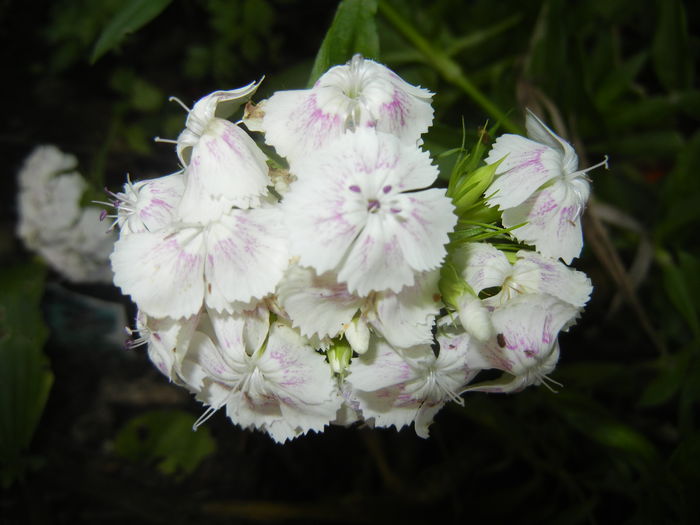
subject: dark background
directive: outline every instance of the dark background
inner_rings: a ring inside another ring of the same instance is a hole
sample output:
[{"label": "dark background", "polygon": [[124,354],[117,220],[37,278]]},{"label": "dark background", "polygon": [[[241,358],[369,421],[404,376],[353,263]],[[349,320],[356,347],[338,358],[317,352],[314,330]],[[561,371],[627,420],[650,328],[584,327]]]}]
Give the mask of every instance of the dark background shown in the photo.
[{"label": "dark background", "polygon": [[[561,338],[562,360],[553,377],[565,385],[557,394],[539,386],[511,396],[469,394],[464,407],[448,406],[437,416],[428,441],[417,438],[411,427],[402,431],[334,428],[278,446],[265,435],[236,428],[221,414],[214,415],[193,438],[175,438],[177,450],[164,453],[156,444],[168,418],[198,417],[203,407],[151,367],[143,348],[123,349],[114,311],[84,302],[87,296],[121,304],[131,319],[134,307],[111,286],[71,285],[49,270],[40,305],[50,333],[45,349],[55,381],[31,445],[24,453],[32,466],[0,495],[0,523],[246,523],[286,521],[364,523],[480,522],[557,523],[693,523],[700,485],[700,437],[696,423],[700,384],[698,205],[700,201],[700,94],[696,87],[698,9],[694,2],[529,0],[392,2],[436,50],[448,53],[475,85],[519,123],[525,107],[557,111],[586,166],[609,154],[611,170],[592,173],[596,200],[614,207],[613,217],[633,218],[634,228],[587,219],[587,247],[575,266],[591,275],[596,291],[579,324]],[[0,150],[4,162],[0,210],[0,271],[26,264],[32,257],[14,237],[16,172],[35,145],[51,143],[77,156],[97,198],[103,186],[118,190],[129,171],[137,180],[177,170],[173,147],[150,141],[156,135],[174,139],[185,123],[182,109],[166,100],[171,94],[189,103],[214,90],[235,88],[266,75],[258,100],[278,89],[305,88],[315,54],[332,20],[337,2],[282,0],[176,0],[157,17],[91,66],[89,59],[95,40],[122,3],[81,0],[27,3],[0,0],[0,38],[2,123]],[[490,116],[396,31],[380,13],[377,18],[382,60],[410,81],[435,91],[436,122],[425,142],[434,155],[461,145],[463,125],[469,142]],[[210,432],[214,450],[191,464],[181,458],[193,455]],[[628,283],[635,289],[626,302],[615,299]],[[635,274],[635,263],[649,268]]]}]

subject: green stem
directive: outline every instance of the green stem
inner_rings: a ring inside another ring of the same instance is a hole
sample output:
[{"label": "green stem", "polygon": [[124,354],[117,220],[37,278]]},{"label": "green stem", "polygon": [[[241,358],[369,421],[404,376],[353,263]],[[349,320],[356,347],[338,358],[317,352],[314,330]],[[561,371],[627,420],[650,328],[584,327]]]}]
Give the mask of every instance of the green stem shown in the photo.
[{"label": "green stem", "polygon": [[450,59],[448,55],[437,50],[405,19],[386,1],[381,0],[378,4],[379,10],[386,20],[416,48],[425,56],[431,66],[435,69],[449,82],[461,88],[463,92],[495,119],[500,122],[507,131],[518,134],[524,134],[523,129],[513,122],[466,77],[457,63]]}]

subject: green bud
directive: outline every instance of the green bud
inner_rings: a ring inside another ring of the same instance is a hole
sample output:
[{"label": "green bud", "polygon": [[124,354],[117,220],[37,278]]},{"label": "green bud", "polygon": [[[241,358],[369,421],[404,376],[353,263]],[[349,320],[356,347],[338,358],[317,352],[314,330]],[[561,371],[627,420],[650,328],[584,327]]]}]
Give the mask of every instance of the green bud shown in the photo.
[{"label": "green bud", "polygon": [[455,186],[452,196],[453,202],[455,206],[457,215],[461,217],[469,210],[483,200],[482,197],[487,188],[491,185],[498,167],[501,161],[496,163],[483,166],[470,173],[462,175],[459,181]]},{"label": "green bud", "polygon": [[328,361],[334,373],[343,374],[349,365],[352,354],[352,350],[349,344],[343,340],[336,340],[333,344],[327,351],[326,353]]}]

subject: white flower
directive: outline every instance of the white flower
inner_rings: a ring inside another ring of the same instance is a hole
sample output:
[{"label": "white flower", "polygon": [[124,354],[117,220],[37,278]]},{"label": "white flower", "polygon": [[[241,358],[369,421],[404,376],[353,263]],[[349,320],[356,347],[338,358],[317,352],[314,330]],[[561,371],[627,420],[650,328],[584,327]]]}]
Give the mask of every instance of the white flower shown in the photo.
[{"label": "white flower", "polygon": [[527,222],[527,224],[513,230],[512,235],[522,242],[533,244],[539,252],[548,257],[561,258],[568,264],[581,253],[582,246],[581,217],[590,194],[590,183],[585,173],[603,164],[607,165],[607,160],[584,170],[578,170],[578,157],[570,144],[556,135],[531,112],[527,111],[526,126],[530,139],[510,134],[503,135],[496,140],[486,159],[487,165],[502,160],[496,171],[497,178],[486,191],[489,205],[503,209],[502,222],[508,228]]},{"label": "white flower", "polygon": [[172,381],[179,383],[178,374],[181,370],[181,365],[188,348],[190,341],[199,321],[199,316],[193,316],[189,318],[176,320],[169,318],[156,319],[148,316],[139,310],[136,319],[136,331],[140,336],[126,343],[131,348],[147,343],[147,352],[150,359],[159,371]]},{"label": "white flower", "polygon": [[122,237],[116,244],[111,258],[115,284],[132,297],[142,311],[153,317],[188,317],[197,313],[203,304],[217,311],[231,311],[252,300],[260,299],[273,291],[287,266],[287,253],[276,210],[259,208],[251,210],[232,210],[217,221],[206,225],[170,227],[154,232],[133,233]]},{"label": "white flower", "polygon": [[339,283],[335,274],[327,272],[319,276],[311,269],[293,265],[288,271],[278,288],[277,295],[294,326],[299,328],[301,333],[307,337],[332,338],[344,333],[353,350],[362,353],[369,341],[369,325],[395,346],[406,347],[432,342],[432,325],[440,307],[437,285],[438,271],[422,273],[418,275],[414,284],[403,288],[400,292],[385,291],[372,293],[367,297],[361,297],[349,292],[345,284]]},{"label": "white flower", "polygon": [[[182,378],[197,394],[197,398],[211,406],[197,424],[198,425],[223,405],[233,422],[244,428],[257,428],[265,431],[278,442],[285,442],[311,430],[320,431],[334,419],[343,402],[332,374],[322,355],[315,352],[301,336],[288,326],[276,321],[267,331],[268,313],[263,307],[252,311],[227,316],[211,315],[211,329],[194,333],[190,349],[184,359]],[[252,322],[254,329],[247,328]]]},{"label": "white flower", "polygon": [[463,404],[459,394],[478,371],[469,369],[465,359],[472,343],[466,332],[456,336],[438,335],[439,351],[437,357],[429,345],[420,345],[409,349],[397,350],[383,340],[376,340],[367,353],[353,360],[346,381],[352,388],[352,397],[358,405],[365,419],[373,418],[375,425],[381,427],[394,426],[398,429],[413,422],[417,435],[428,438],[428,427],[436,414],[448,400]]},{"label": "white flower", "polygon": [[549,294],[578,308],[582,309],[587,302],[592,291],[591,281],[584,273],[572,269],[559,262],[527,250],[518,250],[516,262],[511,264],[505,254],[488,243],[468,243],[454,252],[453,259],[461,275],[477,295],[486,289],[499,287],[501,291],[483,301],[490,306],[498,306],[519,295],[526,294]]},{"label": "white flower", "polygon": [[538,294],[515,297],[495,310],[492,315],[492,322],[497,336],[482,345],[470,345],[466,360],[468,366],[471,370],[496,368],[508,372],[500,379],[467,387],[464,391],[500,392],[504,393],[518,391],[532,384],[540,385],[553,370],[559,357],[559,348],[557,337],[561,329],[571,323],[578,313],[578,309],[550,295]]},{"label": "white flower", "polygon": [[18,174],[18,180],[21,191],[31,188],[41,188],[52,179],[60,174],[74,170],[78,164],[76,157],[74,155],[65,153],[53,145],[36,146],[25,160]]},{"label": "white flower", "polygon": [[183,220],[204,222],[215,220],[232,206],[243,208],[256,206],[260,198],[266,194],[269,181],[266,157],[252,139],[237,125],[225,120],[254,93],[259,84],[253,83],[242,88],[229,91],[217,91],[199,100],[189,112],[185,129],[177,139],[177,152],[181,162],[186,168],[186,188],[178,214]]},{"label": "white flower", "polygon": [[77,222],[81,216],[80,201],[86,187],[85,181],[80,174],[74,172],[59,175],[46,179],[42,185],[31,185],[20,191],[18,197],[19,217],[17,229],[17,234],[30,249],[37,250],[41,247],[61,245],[65,244],[72,228]]},{"label": "white flower", "polygon": [[354,133],[348,133],[315,155],[298,164],[299,181],[294,182],[282,205],[288,225],[292,254],[299,256],[301,265],[312,267],[320,274],[330,270],[337,271],[339,280],[346,283],[350,292],[365,296],[372,291],[391,290],[397,292],[404,286],[413,284],[416,273],[437,268],[445,256],[449,233],[456,223],[452,205],[442,189],[415,190],[429,186],[437,178],[437,169],[431,164],[428,154],[402,143],[394,136],[362,128]]},{"label": "white flower", "polygon": [[25,162],[18,176],[20,189],[18,197],[19,218],[17,228],[17,234],[28,248],[36,252],[54,269],[63,276],[73,282],[110,282],[112,277],[107,260],[117,236],[105,232],[105,228],[100,222],[102,211],[94,207],[81,208],[81,199],[88,184],[78,172],[64,172],[77,166],[75,156],[63,153],[54,146],[42,146],[35,149]]},{"label": "white flower", "polygon": [[160,230],[171,224],[175,218],[175,212],[182,197],[185,185],[184,173],[181,171],[162,177],[135,182],[128,181],[124,186],[123,191],[112,195],[115,200],[114,204],[117,209],[116,219],[123,235],[148,231],[152,232]]},{"label": "white flower", "polygon": [[408,84],[385,66],[357,55],[347,64],[334,67],[321,76],[312,89],[276,92],[271,98],[261,103],[264,116],[259,126],[251,125],[251,129],[265,131],[265,141],[276,148],[277,152],[292,164],[329,144],[348,130],[370,128],[395,135],[408,144],[415,145],[421,136],[432,123],[433,113],[431,105],[432,93],[425,89]]}]

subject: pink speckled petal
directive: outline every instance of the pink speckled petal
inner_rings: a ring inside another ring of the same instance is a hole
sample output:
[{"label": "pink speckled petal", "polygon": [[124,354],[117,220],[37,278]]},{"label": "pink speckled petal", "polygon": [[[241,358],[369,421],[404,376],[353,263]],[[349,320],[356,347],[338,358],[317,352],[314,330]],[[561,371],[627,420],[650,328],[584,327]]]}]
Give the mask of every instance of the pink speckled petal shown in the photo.
[{"label": "pink speckled petal", "polygon": [[312,90],[296,90],[294,91],[278,91],[263,103],[264,114],[262,126],[265,131],[265,140],[267,144],[274,146],[277,152],[292,164],[296,161],[312,151],[316,151],[344,133],[344,119],[339,115],[325,110],[318,106],[316,95]]},{"label": "pink speckled petal", "polygon": [[185,228],[177,231],[163,230],[152,233],[148,232],[136,233],[123,237],[116,243],[111,259],[115,284],[121,288],[124,293],[130,295],[142,311],[153,317],[188,317],[197,313],[201,307],[204,296],[204,241],[201,229],[195,228]]},{"label": "pink speckled petal", "polygon": [[124,192],[120,195],[129,200],[119,206],[118,212],[122,235],[147,231],[154,232],[169,226],[174,220],[175,212],[184,192],[185,182],[184,174],[180,171],[172,174],[158,178],[140,181],[132,184],[126,183]]},{"label": "pink speckled petal", "polygon": [[355,296],[348,291],[346,285],[338,282],[336,277],[331,271],[318,276],[313,269],[295,265],[290,268],[278,287],[277,294],[280,303],[289,315],[294,326],[299,328],[300,332],[305,336],[334,337],[340,333],[346,324],[350,322],[362,303],[362,299]]},{"label": "pink speckled petal", "polygon": [[518,259],[513,267],[513,281],[520,287],[530,293],[545,293],[553,296],[574,306],[581,308],[587,303],[592,291],[591,281],[586,274],[568,267],[559,261],[553,260],[531,251],[522,250],[518,252]]},{"label": "pink speckled petal", "polygon": [[393,292],[383,292],[378,295],[376,303],[377,320],[372,321],[372,326],[387,339],[390,344],[396,347],[405,348],[420,344],[430,344],[433,338],[432,326],[441,306],[437,284],[440,272],[436,270],[417,275],[414,286],[405,286],[398,294]]},{"label": "pink speckled petal", "polygon": [[243,207],[252,200],[266,194],[269,181],[266,157],[252,139],[239,127],[227,121],[217,119],[212,122],[193,148],[190,162],[186,170],[186,186],[179,209],[179,215],[183,220],[207,222],[211,218],[201,204],[204,198],[220,198],[232,205]]},{"label": "pink speckled petal", "polygon": [[457,249],[454,255],[454,262],[463,279],[467,282],[476,294],[487,288],[500,287],[512,271],[511,265],[503,252],[488,243],[469,243]]},{"label": "pink speckled petal", "polygon": [[405,285],[412,285],[414,281],[414,272],[405,262],[405,258],[396,233],[386,226],[380,217],[372,216],[353,244],[338,274],[339,280],[347,283],[348,289],[352,292],[364,297],[372,291],[390,290],[396,292],[400,291]]},{"label": "pink speckled petal", "polygon": [[448,235],[453,229],[457,221],[450,199],[445,196],[444,189],[430,189],[422,191],[403,194],[397,197],[393,204],[394,209],[401,210],[387,218],[388,227],[395,234],[402,251],[405,262],[415,271],[422,271],[431,270],[439,266],[446,254],[445,246],[449,241]]},{"label": "pink speckled petal", "polygon": [[205,276],[207,284],[206,306],[218,311],[231,311],[236,308],[235,302],[248,302],[254,299],[260,299],[273,292],[284,272],[288,263],[287,249],[279,223],[276,209],[259,208],[251,210],[234,210],[217,222],[209,225],[206,230],[206,251]]},{"label": "pink speckled petal", "polygon": [[574,173],[578,168],[578,158],[572,146],[566,141],[557,135],[538,118],[529,108],[526,115],[526,126],[528,137],[536,141],[549,146],[554,149],[558,149],[562,155],[562,167],[566,173]]},{"label": "pink speckled petal", "polygon": [[502,209],[510,208],[523,202],[545,183],[553,179],[564,175],[562,164],[562,155],[559,151],[547,146],[517,135],[506,134],[497,139],[485,160],[488,165],[503,159],[496,172],[497,177],[485,193],[489,198],[488,203],[493,206],[497,205]]},{"label": "pink speckled petal", "polygon": [[589,185],[587,181],[577,178],[570,182],[563,179],[558,180],[551,185],[539,191],[517,207],[504,211],[502,218],[504,227],[510,227],[526,222],[525,226],[515,229],[512,233],[518,240],[534,245],[542,255],[556,259],[561,258],[566,264],[570,264],[571,260],[579,256],[583,245],[581,225],[581,215],[589,194]]}]

